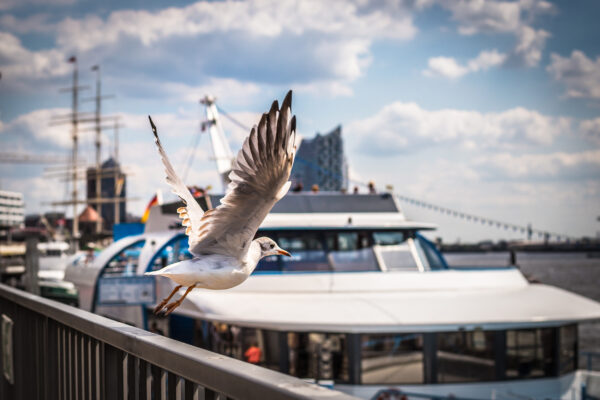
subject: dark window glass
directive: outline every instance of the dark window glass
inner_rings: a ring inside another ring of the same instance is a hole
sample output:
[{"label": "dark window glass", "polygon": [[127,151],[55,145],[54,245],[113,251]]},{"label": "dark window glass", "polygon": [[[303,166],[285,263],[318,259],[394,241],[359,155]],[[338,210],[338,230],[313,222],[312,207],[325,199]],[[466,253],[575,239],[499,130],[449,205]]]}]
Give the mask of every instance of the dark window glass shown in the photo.
[{"label": "dark window glass", "polygon": [[436,270],[445,269],[446,267],[440,253],[435,250],[434,244],[417,234],[416,243],[420,251],[421,257],[425,256],[425,261],[429,266],[430,270]]},{"label": "dark window glass", "polygon": [[353,251],[359,249],[358,232],[338,232],[338,246],[337,251]]},{"label": "dark window glass", "polygon": [[494,341],[493,332],[489,332],[478,330],[472,331],[437,333],[437,382],[442,383],[455,382],[488,381],[494,380],[495,376],[495,366]]},{"label": "dark window glass", "polygon": [[145,243],[145,239],[132,244],[119,252],[108,262],[102,272],[102,276],[131,276],[136,275],[140,253]]},{"label": "dark window glass", "polygon": [[345,335],[341,334],[317,333],[288,333],[288,344],[289,374],[304,379],[327,380],[333,380],[340,383],[348,382],[349,378],[348,371],[348,357],[347,353]]},{"label": "dark window glass", "polygon": [[292,257],[280,257],[283,272],[306,271],[326,271],[330,270],[327,259],[327,255],[324,249],[320,238],[317,233],[306,232],[304,233],[300,232],[293,235],[283,234],[278,237],[278,245],[291,253]]},{"label": "dark window glass", "polygon": [[[289,272],[312,271],[335,272],[362,271],[375,271],[379,270],[376,259],[369,244],[370,233],[366,232],[298,231],[300,232],[282,232],[267,234],[266,235],[273,238],[281,248],[290,252],[293,257],[273,256],[263,258],[259,263],[256,269],[256,273],[275,271],[284,273]],[[265,235],[260,231],[257,236]]]},{"label": "dark window glass", "polygon": [[577,369],[576,361],[577,362],[577,325],[571,325],[569,326],[564,326],[560,327],[560,360],[559,373],[562,375],[573,371]]},{"label": "dark window glass", "polygon": [[416,384],[423,383],[424,362],[423,357],[423,336],[419,334],[363,334],[361,338],[362,347],[361,354],[361,384]]},{"label": "dark window glass", "polygon": [[506,377],[509,379],[523,379],[548,376],[554,376],[554,345],[555,329],[551,328],[545,328],[541,329],[533,329],[511,330],[506,332]]},{"label": "dark window glass", "polygon": [[150,270],[157,270],[177,262],[192,258],[192,256],[188,249],[189,248],[188,237],[184,235],[176,237],[166,244],[154,258],[151,263]]},{"label": "dark window glass", "polygon": [[278,332],[257,329],[253,328],[246,328],[223,323],[207,322],[201,325],[202,330],[207,329],[207,332],[200,332],[196,334],[196,344],[215,352],[221,354],[274,370],[279,370],[279,361],[280,355],[279,351]]},{"label": "dark window glass", "polygon": [[374,243],[378,245],[397,245],[402,243],[406,239],[403,232],[391,231],[387,232],[383,231],[381,232],[373,232]]}]

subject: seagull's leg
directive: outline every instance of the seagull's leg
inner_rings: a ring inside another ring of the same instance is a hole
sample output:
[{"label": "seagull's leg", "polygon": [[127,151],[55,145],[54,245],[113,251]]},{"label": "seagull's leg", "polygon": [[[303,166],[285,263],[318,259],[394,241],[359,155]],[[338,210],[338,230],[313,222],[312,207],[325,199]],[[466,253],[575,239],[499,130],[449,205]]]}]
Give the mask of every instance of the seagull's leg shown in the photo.
[{"label": "seagull's leg", "polygon": [[181,296],[178,300],[167,305],[166,308],[165,316],[170,314],[174,309],[181,305],[181,304],[190,291],[196,287],[196,284],[192,285],[193,286],[188,287],[186,291],[183,296]]},{"label": "seagull's leg", "polygon": [[161,310],[175,294],[181,287],[182,289],[182,285],[179,285],[175,287],[169,296],[162,300],[161,303],[156,306],[154,310],[154,314],[158,314]]}]

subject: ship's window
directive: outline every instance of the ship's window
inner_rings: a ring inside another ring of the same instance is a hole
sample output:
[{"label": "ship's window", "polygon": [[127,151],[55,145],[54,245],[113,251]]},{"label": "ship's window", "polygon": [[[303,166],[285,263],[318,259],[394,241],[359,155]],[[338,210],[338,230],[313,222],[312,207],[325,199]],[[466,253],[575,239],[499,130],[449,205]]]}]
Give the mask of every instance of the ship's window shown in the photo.
[{"label": "ship's window", "polygon": [[370,246],[369,233],[365,231],[353,231],[349,232],[345,231],[333,232],[325,232],[325,240],[327,244],[327,249],[330,251],[354,251],[360,249],[367,248]]},{"label": "ship's window", "polygon": [[340,383],[348,382],[349,378],[348,369],[349,362],[347,352],[345,335],[341,334],[319,333],[296,333],[290,332],[288,335],[288,346],[289,374],[303,379],[330,380]]},{"label": "ship's window", "polygon": [[273,347],[272,343],[272,337],[277,332],[243,327],[223,323],[211,322],[203,322],[200,327],[201,332],[197,333],[195,344],[208,349],[217,353],[258,365],[264,366],[278,371],[279,363],[279,355],[277,346]]},{"label": "ship's window", "polygon": [[339,232],[338,235],[338,246],[337,251],[352,251],[358,249],[359,245],[358,238],[358,232]]},{"label": "ship's window", "polygon": [[192,256],[189,252],[188,236],[182,235],[174,238],[164,246],[154,257],[150,266],[150,270],[157,270],[177,262],[192,258]]},{"label": "ship's window", "polygon": [[417,265],[412,252],[407,243],[403,243],[399,245],[377,246],[374,250],[379,253],[381,259],[389,271],[398,271],[417,270]]},{"label": "ship's window", "polygon": [[327,256],[322,243],[317,233],[304,232],[293,235],[280,235],[278,239],[278,243],[281,248],[291,253],[291,257],[280,257],[283,266],[282,268],[283,272],[306,271],[327,271],[330,269],[327,261]]},{"label": "ship's window", "polygon": [[344,271],[346,272],[375,271],[379,270],[372,248],[365,248],[360,250],[348,251],[333,251],[328,254],[329,263],[332,271],[337,272]]},{"label": "ship's window", "polygon": [[495,379],[494,333],[490,331],[474,330],[476,331],[467,331],[440,333],[437,334],[437,382],[442,383],[480,381],[490,381]]},{"label": "ship's window", "polygon": [[366,334],[361,336],[362,347],[361,368],[361,384],[416,384],[423,383],[424,378],[423,343],[423,334]]},{"label": "ship's window", "polygon": [[136,275],[140,253],[145,243],[145,240],[141,240],[130,245],[122,250],[114,256],[110,260],[102,271],[102,276],[123,276]]},{"label": "ship's window", "polygon": [[506,331],[506,377],[509,379],[524,379],[554,375],[554,354],[553,347],[555,330],[551,328],[546,328],[542,329],[532,329],[512,330]]},{"label": "ship's window", "polygon": [[417,234],[415,242],[420,255],[425,257],[426,262],[431,270],[435,270],[446,269],[447,267],[440,253],[435,249],[435,245],[431,242],[419,234]]},{"label": "ship's window", "polygon": [[374,232],[373,235],[374,243],[377,245],[387,246],[388,245],[397,245],[403,243],[406,238],[403,232],[391,231],[387,232],[383,231],[381,232]]},{"label": "ship's window", "polygon": [[560,375],[574,371],[577,367],[577,325],[570,325],[560,327],[559,338],[560,336],[560,362],[559,371]]}]

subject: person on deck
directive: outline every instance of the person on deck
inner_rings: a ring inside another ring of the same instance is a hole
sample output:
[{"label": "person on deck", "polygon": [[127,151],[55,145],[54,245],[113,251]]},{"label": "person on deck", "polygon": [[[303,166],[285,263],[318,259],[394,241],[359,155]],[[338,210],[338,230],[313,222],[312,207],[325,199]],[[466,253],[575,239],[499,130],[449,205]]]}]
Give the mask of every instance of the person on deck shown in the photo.
[{"label": "person on deck", "polygon": [[256,342],[254,342],[246,351],[244,354],[245,357],[247,362],[257,365],[259,364],[261,359],[262,353],[261,349],[258,347]]}]

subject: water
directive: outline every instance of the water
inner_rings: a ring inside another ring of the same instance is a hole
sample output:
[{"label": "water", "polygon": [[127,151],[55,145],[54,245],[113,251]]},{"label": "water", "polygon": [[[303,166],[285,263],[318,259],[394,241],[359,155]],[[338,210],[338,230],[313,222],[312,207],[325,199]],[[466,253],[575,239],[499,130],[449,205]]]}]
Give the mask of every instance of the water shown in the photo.
[{"label": "water", "polygon": [[[569,253],[517,252],[517,263],[525,275],[542,283],[558,287],[581,295],[600,302],[600,255],[583,253]],[[450,253],[444,254],[449,264],[455,266],[508,266],[510,256],[508,252],[490,252],[488,253]],[[600,352],[600,322],[579,324],[580,351],[589,351]],[[585,367],[585,359],[580,358],[580,368]],[[600,360],[596,359],[594,367],[598,369]]]}]

